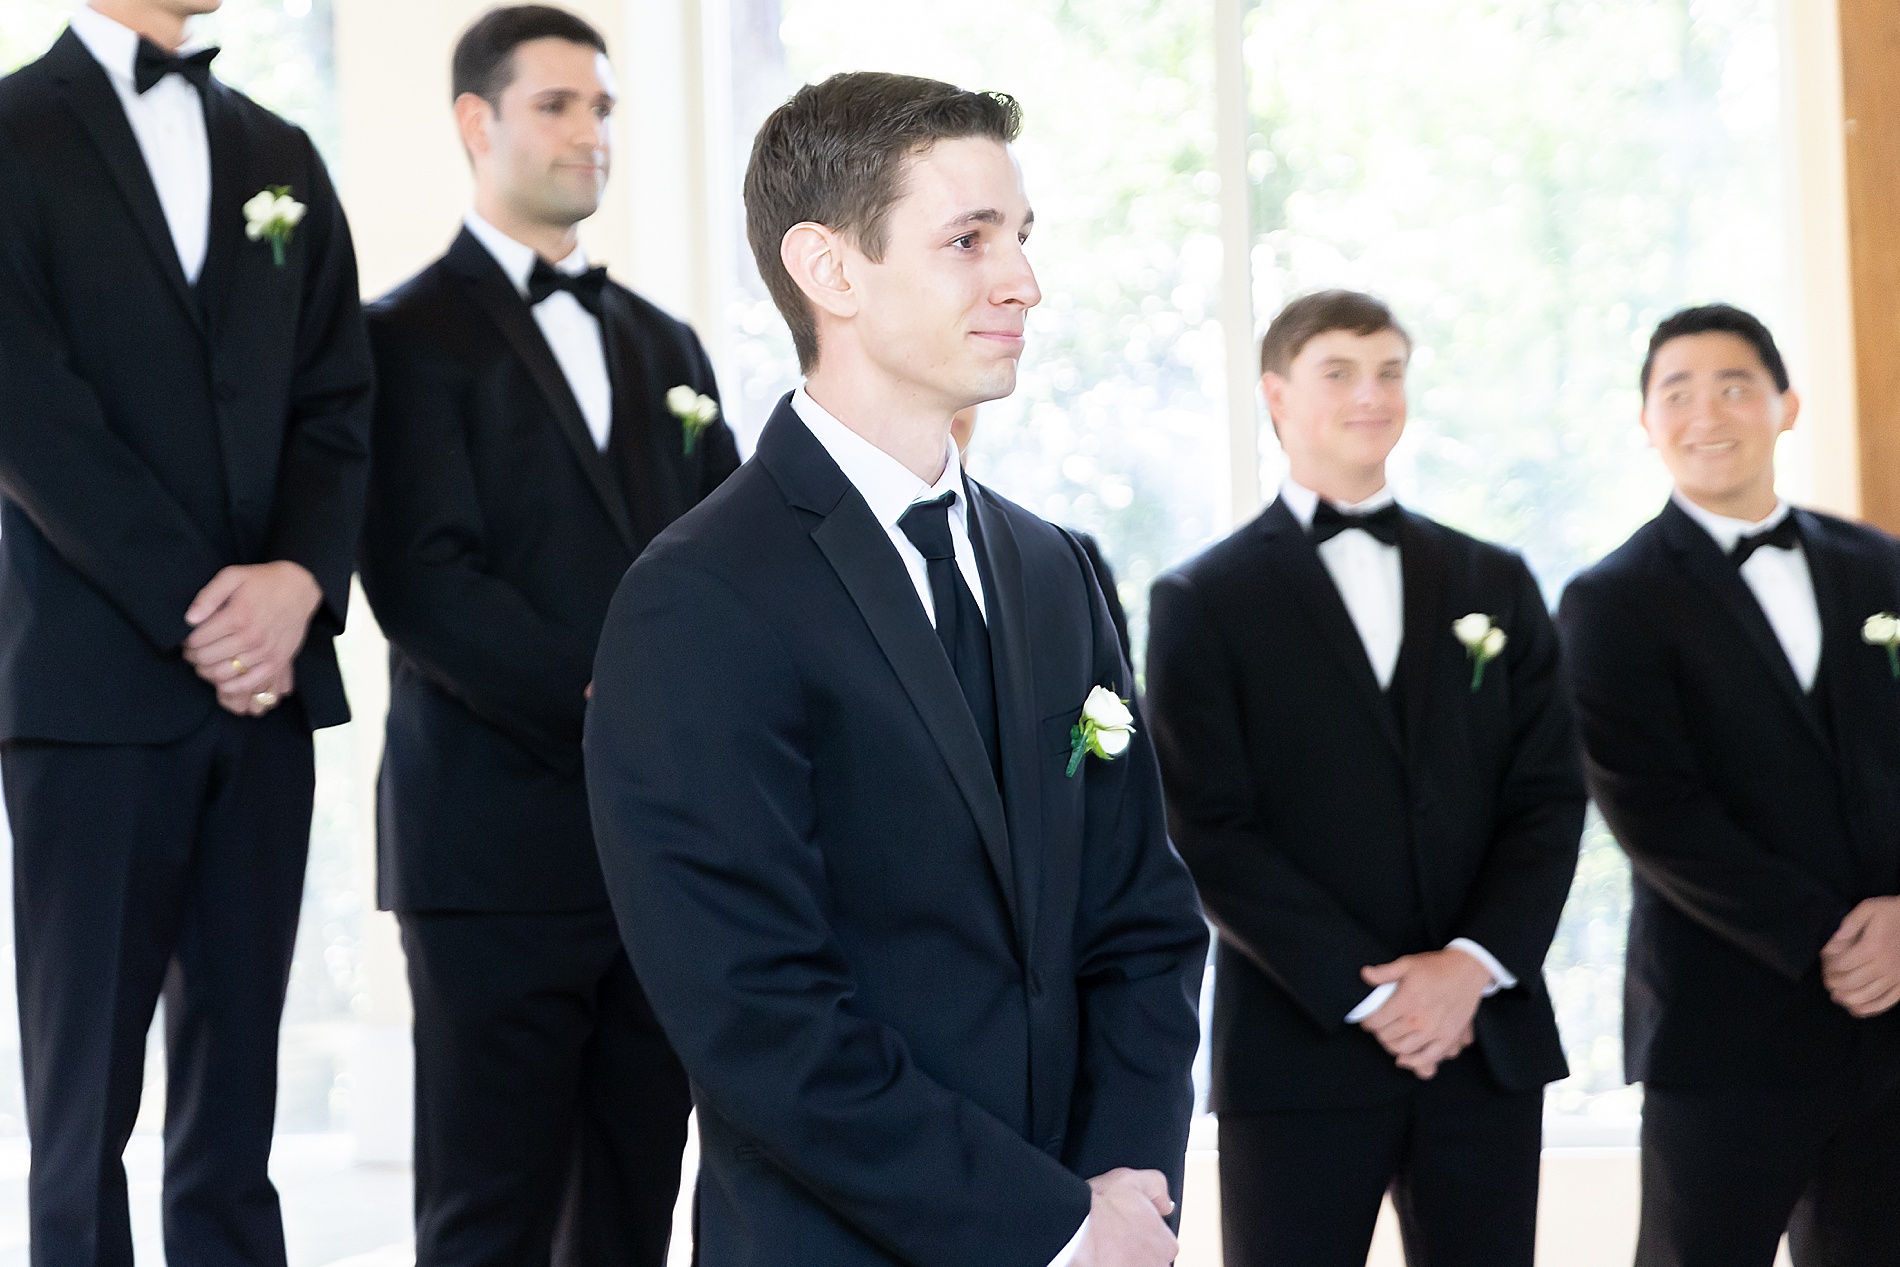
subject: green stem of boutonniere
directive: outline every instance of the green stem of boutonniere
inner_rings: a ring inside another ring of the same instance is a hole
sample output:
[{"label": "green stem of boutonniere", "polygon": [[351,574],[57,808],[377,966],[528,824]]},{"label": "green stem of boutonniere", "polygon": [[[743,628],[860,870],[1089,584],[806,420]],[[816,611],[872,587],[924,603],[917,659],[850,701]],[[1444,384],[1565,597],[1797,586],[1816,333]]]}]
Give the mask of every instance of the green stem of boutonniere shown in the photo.
[{"label": "green stem of boutonniere", "polygon": [[1886,649],[1892,676],[1895,680],[1900,681],[1900,646],[1889,644]]},{"label": "green stem of boutonniere", "polygon": [[682,426],[683,434],[683,455],[690,458],[693,454],[700,428],[689,422],[683,422]]},{"label": "green stem of boutonniere", "polygon": [[1473,664],[1473,673],[1470,688],[1471,693],[1477,693],[1481,688],[1487,660],[1480,654],[1473,654],[1472,658]]},{"label": "green stem of boutonniere", "polygon": [[1081,765],[1091,743],[1090,724],[1078,723],[1072,726],[1071,734],[1072,742],[1072,751],[1064,777],[1074,777]]},{"label": "green stem of boutonniere", "polygon": [[277,268],[284,268],[286,261],[284,235],[280,232],[273,232],[269,238],[272,250],[274,263]]}]

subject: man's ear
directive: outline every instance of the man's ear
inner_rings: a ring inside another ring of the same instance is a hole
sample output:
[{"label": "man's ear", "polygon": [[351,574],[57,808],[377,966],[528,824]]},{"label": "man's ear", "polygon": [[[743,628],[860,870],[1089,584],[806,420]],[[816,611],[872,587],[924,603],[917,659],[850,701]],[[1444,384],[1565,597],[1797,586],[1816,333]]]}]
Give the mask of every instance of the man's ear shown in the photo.
[{"label": "man's ear", "polygon": [[1801,401],[1797,392],[1791,388],[1782,393],[1784,413],[1780,430],[1784,432],[1794,429],[1800,411]]},{"label": "man's ear", "polygon": [[846,319],[856,314],[859,302],[847,270],[845,244],[834,230],[822,224],[807,221],[795,225],[786,231],[781,241],[781,261],[789,275],[815,309],[836,318]]},{"label": "man's ear", "polygon": [[1282,410],[1286,385],[1284,377],[1274,371],[1267,371],[1262,374],[1260,381],[1260,389],[1268,411],[1270,425],[1276,438],[1280,437],[1277,417]]},{"label": "man's ear", "polygon": [[488,101],[476,93],[466,92],[455,98],[454,111],[458,132],[464,148],[472,163],[478,158],[486,158],[491,148],[489,129],[494,118],[494,110]]}]

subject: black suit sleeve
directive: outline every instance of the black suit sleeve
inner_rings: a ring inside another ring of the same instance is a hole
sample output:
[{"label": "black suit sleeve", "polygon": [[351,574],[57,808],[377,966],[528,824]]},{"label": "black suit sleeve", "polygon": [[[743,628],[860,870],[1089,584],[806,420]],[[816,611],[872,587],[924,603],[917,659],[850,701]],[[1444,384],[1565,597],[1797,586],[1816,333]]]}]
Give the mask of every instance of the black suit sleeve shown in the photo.
[{"label": "black suit sleeve", "polygon": [[[1190,1070],[1199,1044],[1198,1002],[1207,949],[1207,933],[1192,879],[1168,842],[1160,782],[1151,740],[1139,725],[1125,754],[1114,762],[1088,761],[1085,792],[1086,816],[1077,922],[1078,993],[1082,1023],[1077,1089],[1065,1157],[1074,1173],[1090,1177],[1121,1166],[1167,1174],[1178,1206],[1194,1095]],[[1132,684],[1132,678],[1102,595],[1091,585],[1096,682]],[[1086,552],[1077,545],[1077,563],[1091,576]]]},{"label": "black suit sleeve", "polygon": [[35,194],[25,181],[25,164],[0,134],[0,491],[22,508],[67,563],[99,589],[154,646],[164,652],[178,648],[191,630],[183,615],[197,593],[228,561],[203,535],[136,452],[111,430],[95,392],[76,371],[59,323]]},{"label": "black suit sleeve", "polygon": [[[724,414],[724,404],[721,400],[721,418],[706,429],[699,441],[705,451],[695,503],[717,489],[740,465],[736,438]],[[715,374],[709,358],[697,336],[688,332],[696,389],[719,399]]]},{"label": "black suit sleeve", "polygon": [[312,151],[308,158],[312,184],[302,231],[308,235],[307,267],[291,377],[287,436],[279,470],[266,549],[267,558],[299,563],[315,577],[325,597],[315,623],[340,634],[347,613],[354,552],[368,477],[373,378],[372,363],[362,316],[354,251],[344,212],[319,157]]},{"label": "black suit sleeve", "polygon": [[561,770],[575,769],[594,649],[589,639],[541,615],[514,586],[485,570],[489,536],[465,439],[470,389],[465,371],[402,316],[373,311],[370,326],[378,376],[371,487],[358,561],[366,593],[385,633],[439,688]]},{"label": "black suit sleeve", "polygon": [[1561,674],[1557,635],[1536,583],[1521,560],[1513,560],[1512,622],[1505,651],[1511,698],[1511,739],[1509,757],[1496,801],[1496,833],[1451,933],[1482,945],[1523,983],[1539,975],[1574,876],[1586,801],[1571,707]]},{"label": "black suit sleeve", "polygon": [[1679,910],[1791,981],[1802,978],[1850,907],[1799,867],[1769,850],[1734,823],[1705,781],[1670,666],[1670,653],[1651,621],[1598,578],[1580,577],[1567,588],[1560,606],[1559,623],[1582,732],[1589,786],[1612,830],[1642,876]]},{"label": "black suit sleeve", "polygon": [[1321,1031],[1335,1032],[1370,991],[1359,975],[1364,966],[1389,962],[1395,953],[1277,848],[1271,822],[1264,821],[1255,799],[1241,716],[1242,683],[1234,658],[1213,627],[1190,580],[1168,575],[1156,583],[1151,594],[1146,702],[1168,796],[1169,822],[1176,846],[1192,872],[1209,915],[1226,939],[1279,984]]},{"label": "black suit sleeve", "polygon": [[1104,599],[1108,615],[1114,627],[1123,658],[1132,660],[1131,643],[1125,612],[1119,596],[1118,587],[1111,567],[1101,549],[1099,542],[1090,534],[1078,532],[1073,535],[1083,551]]},{"label": "black suit sleeve", "polygon": [[829,899],[825,862],[813,840],[818,811],[810,753],[814,744],[796,669],[766,620],[718,577],[650,553],[632,569],[619,589],[602,638],[587,731],[587,780],[603,867],[619,923],[640,980],[694,1083],[696,1099],[743,1132],[845,1222],[904,1262],[921,1267],[1045,1267],[1089,1212],[1086,1183],[985,1111],[920,1070],[899,1033],[852,1011],[853,977],[827,918]]}]

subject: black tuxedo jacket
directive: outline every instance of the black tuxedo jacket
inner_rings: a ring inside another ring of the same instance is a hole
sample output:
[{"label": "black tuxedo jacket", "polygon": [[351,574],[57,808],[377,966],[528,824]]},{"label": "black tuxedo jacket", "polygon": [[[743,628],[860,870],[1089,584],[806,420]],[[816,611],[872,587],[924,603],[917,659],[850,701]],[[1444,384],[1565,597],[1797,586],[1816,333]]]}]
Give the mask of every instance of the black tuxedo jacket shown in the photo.
[{"label": "black tuxedo jacket", "polygon": [[1046,1267],[1090,1209],[1086,1178],[1118,1166],[1158,1168],[1179,1188],[1192,1100],[1190,1077],[1206,934],[1188,875],[1166,841],[1158,777],[1145,735],[1114,763],[1090,758],[1069,778],[1070,728],[1094,685],[1130,694],[1128,670],[1089,566],[1071,537],[966,480],[987,608],[1000,730],[1001,790],[948,660],[886,531],[786,401],[765,428],[755,460],[655,541],[621,584],[603,634],[586,737],[590,795],[610,894],[637,971],[694,1084],[703,1148],[697,1228],[699,1261],[709,1266],[785,1264]]},{"label": "black tuxedo jacket", "polygon": [[379,378],[371,494],[359,558],[364,587],[391,645],[391,695],[379,796],[379,898],[397,910],[570,910],[606,902],[588,816],[581,747],[585,697],[601,625],[621,576],[653,536],[720,483],[738,464],[733,434],[722,421],[706,429],[687,456],[681,426],[663,399],[675,385],[716,396],[712,367],[692,330],[617,284],[605,287],[601,324],[614,394],[613,439],[600,451],[529,306],[478,239],[463,229],[445,256],[368,310]]},{"label": "black tuxedo jacket", "polygon": [[1830,1001],[1820,978],[1818,952],[1858,900],[1900,892],[1900,691],[1883,648],[1865,645],[1860,630],[1867,615],[1900,610],[1900,543],[1877,530],[1806,511],[1795,511],[1823,625],[1821,666],[1813,696],[1804,694],[1754,594],[1710,536],[1673,502],[1618,550],[1569,583],[1558,615],[1584,737],[1589,787],[1636,870],[1625,986],[1625,1065],[1631,1081],[1816,1086],[1866,1042],[1892,1067],[1900,1060],[1900,1012],[1861,1022]]},{"label": "black tuxedo jacket", "polygon": [[[1417,1082],[1346,1016],[1368,993],[1360,969],[1468,937],[1495,955],[1520,982],[1481,1004],[1476,1020],[1477,1050],[1504,1088],[1531,1089],[1567,1072],[1541,968],[1572,879],[1585,803],[1571,714],[1558,677],[1556,637],[1536,584],[1519,557],[1407,512],[1400,533],[1405,629],[1393,696],[1382,693],[1344,604],[1308,536],[1282,501],[1258,518],[1156,584],[1151,598],[1147,704],[1168,792],[1171,829],[1221,935],[1216,968],[1213,1069],[1215,1108],[1229,1112],[1366,1105],[1401,1096]],[[1487,613],[1507,632],[1507,647],[1473,692],[1471,664],[1451,625],[1469,612]]]},{"label": "black tuxedo jacket", "polygon": [[[213,178],[208,252],[198,284],[188,285],[137,142],[105,71],[69,29],[43,58],[0,82],[0,737],[99,743],[161,743],[186,735],[217,707],[215,693],[181,656],[187,606],[222,566],[289,559],[308,568],[325,595],[295,667],[296,691],[313,726],[337,725],[349,716],[331,640],[343,627],[367,466],[372,368],[360,318],[354,257],[341,206],[306,134],[218,82],[204,96]],[[248,240],[241,205],[264,188],[283,185],[309,208],[278,268],[269,243]]]}]

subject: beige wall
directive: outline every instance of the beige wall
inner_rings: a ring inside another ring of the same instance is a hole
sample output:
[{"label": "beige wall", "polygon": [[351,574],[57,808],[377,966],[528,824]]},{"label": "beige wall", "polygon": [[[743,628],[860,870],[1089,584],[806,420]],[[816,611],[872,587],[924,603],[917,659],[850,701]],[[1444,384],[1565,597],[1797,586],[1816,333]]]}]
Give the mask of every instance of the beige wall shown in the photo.
[{"label": "beige wall", "polygon": [[1861,513],[1858,413],[1843,127],[1843,79],[1837,0],[1781,0],[1784,143],[1784,215],[1789,236],[1789,272],[1796,325],[1784,340],[1804,406],[1797,432],[1783,447],[1784,462],[1793,478],[1784,482],[1784,491],[1797,499],[1850,516]]},{"label": "beige wall", "polygon": [[[365,295],[380,295],[439,255],[454,235],[470,197],[470,181],[450,110],[449,63],[453,43],[470,21],[493,5],[486,0],[335,0],[336,63],[342,126],[341,188],[355,232]],[[591,21],[605,36],[623,84],[623,103],[616,138],[616,166],[602,210],[582,228],[587,251],[623,279],[640,285],[643,261],[636,257],[632,173],[679,167],[688,151],[681,104],[699,85],[677,54],[656,58],[657,76],[644,64],[655,49],[655,27],[680,39],[681,13],[698,6],[671,0],[565,0],[565,6]],[[679,304],[692,270],[667,266],[691,253],[653,243],[646,248],[666,302]],[[652,109],[655,79],[668,104]]]}]

